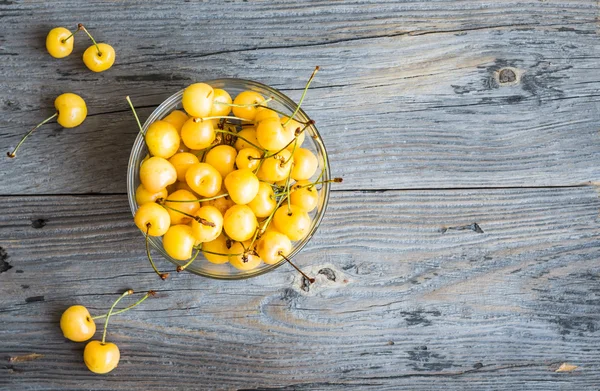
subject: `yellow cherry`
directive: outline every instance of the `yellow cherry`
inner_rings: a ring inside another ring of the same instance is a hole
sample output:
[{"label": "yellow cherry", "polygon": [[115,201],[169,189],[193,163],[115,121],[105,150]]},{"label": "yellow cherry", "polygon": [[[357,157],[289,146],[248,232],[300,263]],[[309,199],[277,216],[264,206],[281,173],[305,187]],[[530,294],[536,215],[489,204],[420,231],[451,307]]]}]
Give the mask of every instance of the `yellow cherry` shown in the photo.
[{"label": "yellow cherry", "polygon": [[[296,132],[300,132],[297,137],[296,144],[296,148],[301,147],[305,139],[306,131],[301,131],[305,126],[294,120],[288,121],[288,117],[284,116],[279,120],[284,128],[285,133],[290,135],[295,136]],[[294,147],[294,142],[286,149],[292,150]]]},{"label": "yellow cherry", "polygon": [[176,130],[180,133],[184,123],[189,119],[189,116],[184,112],[180,110],[173,110],[173,111],[161,120],[167,122],[175,126]]},{"label": "yellow cherry", "polygon": [[292,187],[290,195],[290,203],[298,206],[304,209],[306,212],[310,212],[316,208],[318,204],[319,200],[319,193],[315,186],[310,186],[310,182],[306,180],[296,182]]},{"label": "yellow cherry", "polygon": [[186,182],[182,182],[178,181],[173,184],[167,187],[167,188],[169,194],[174,192],[178,190],[186,190],[190,192],[196,196],[195,200],[196,199],[200,199],[201,197],[194,192],[189,186]]},{"label": "yellow cherry", "polygon": [[161,236],[165,234],[169,228],[171,223],[170,215],[165,208],[155,203],[145,203],[138,208],[134,216],[134,221],[137,227],[144,233],[148,232],[148,236]]},{"label": "yellow cherry", "polygon": [[189,167],[186,173],[186,182],[192,189],[196,193],[204,197],[213,197],[218,194],[221,189],[222,179],[221,175],[212,165],[205,163],[199,163]]},{"label": "yellow cherry", "polygon": [[247,204],[255,198],[259,190],[259,181],[255,174],[249,169],[240,169],[231,172],[225,177],[224,184],[231,199],[237,204]]},{"label": "yellow cherry", "polygon": [[110,343],[103,343],[100,341],[94,340],[96,341],[90,341],[85,347],[83,355],[85,364],[90,371],[99,374],[104,374],[109,372],[116,368],[120,359],[120,352],[116,344]]},{"label": "yellow cherry", "polygon": [[[237,95],[233,102],[236,105],[249,105],[261,103],[265,100],[259,93],[252,91],[245,91]],[[244,107],[233,107],[232,109],[235,116],[252,121],[254,120],[257,111],[257,107],[253,106],[246,106]]]},{"label": "yellow cherry", "polygon": [[177,260],[186,260],[191,258],[195,241],[191,227],[187,225],[173,225],[168,230],[163,237],[163,248],[169,256]]},{"label": "yellow cherry", "polygon": [[[203,83],[196,83],[189,86],[184,90],[182,98],[182,104],[185,111],[190,115],[194,117],[200,117],[200,118],[209,116],[213,106],[214,94],[214,90],[210,85]],[[202,149],[200,148],[192,148],[195,149]]]},{"label": "yellow cherry", "polygon": [[167,189],[162,189],[157,192],[150,192],[147,190],[140,184],[137,188],[135,194],[135,198],[138,206],[148,203],[154,203],[157,199],[162,198],[166,198],[168,195]]},{"label": "yellow cherry", "polygon": [[278,208],[273,217],[273,222],[278,231],[286,235],[291,240],[295,241],[304,238],[310,229],[311,225],[311,219],[307,212],[301,207],[292,204],[288,210],[288,205],[284,205]]},{"label": "yellow cherry", "polygon": [[260,122],[256,128],[256,135],[259,142],[262,147],[268,150],[277,151],[285,147],[294,139],[294,134],[286,131],[278,119],[268,119]]},{"label": "yellow cherry", "polygon": [[260,159],[262,156],[261,152],[256,149],[257,148],[249,147],[238,151],[236,158],[235,163],[238,169],[249,169],[253,171],[259,166]]},{"label": "yellow cherry", "polygon": [[245,205],[234,205],[226,211],[223,220],[223,228],[228,237],[236,241],[245,241],[250,239],[255,233],[258,223],[256,217],[250,208]]},{"label": "yellow cherry", "polygon": [[282,254],[286,256],[292,251],[292,244],[289,238],[284,234],[274,231],[268,231],[270,232],[265,232],[257,242],[256,249],[261,259],[267,264],[275,264],[283,259],[281,255]]},{"label": "yellow cherry", "polygon": [[283,150],[277,154],[264,160],[257,174],[258,178],[270,182],[276,182],[284,180],[288,177],[293,163],[293,159],[289,150]]},{"label": "yellow cherry", "polygon": [[81,342],[85,341],[91,338],[96,332],[96,327],[95,323],[86,307],[79,305],[74,305],[65,310],[62,315],[60,321],[60,327],[65,337],[66,338],[72,341]]},{"label": "yellow cherry", "polygon": [[46,119],[25,134],[19,142],[12,152],[8,152],[7,156],[11,158],[15,157],[18,150],[27,138],[30,135],[41,126],[56,117],[59,124],[65,128],[71,128],[80,125],[85,119],[87,115],[87,108],[84,100],[78,95],[71,93],[64,93],[57,97],[54,102],[56,113]]},{"label": "yellow cherry", "polygon": [[58,96],[55,101],[54,104],[58,114],[57,122],[62,126],[66,128],[72,128],[81,124],[85,119],[87,115],[87,107],[84,100],[78,95],[71,93],[65,93]]},{"label": "yellow cherry", "polygon": [[[227,239],[224,234],[220,234],[217,238],[211,241],[202,244],[202,248],[204,257],[210,262],[216,264],[222,264],[228,262],[228,255],[231,251],[227,245]],[[227,254],[227,255],[216,255],[218,254]],[[203,251],[206,250],[206,252]]]},{"label": "yellow cherry", "polygon": [[237,155],[237,151],[234,147],[227,145],[218,145],[210,150],[205,157],[205,162],[209,164],[215,168],[221,175],[224,178],[230,173],[236,169],[234,167]]},{"label": "yellow cherry", "polygon": [[183,124],[181,131],[181,138],[185,146],[193,150],[201,150],[209,147],[215,139],[216,135],[212,121],[202,121],[196,118],[190,118]]},{"label": "yellow cherry", "polygon": [[267,226],[266,228],[264,227],[261,228],[261,232],[263,236],[265,234],[268,232],[276,232],[281,234],[281,232],[277,230],[277,229],[273,223],[272,224],[272,220]]},{"label": "yellow cherry", "polygon": [[186,224],[193,219],[189,217],[185,214],[192,215],[200,208],[199,202],[172,202],[175,201],[192,201],[196,199],[196,195],[186,190],[177,190],[168,196],[164,203],[170,217],[171,225]]},{"label": "yellow cherry", "polygon": [[277,204],[274,192],[270,184],[264,182],[260,182],[258,191],[256,196],[247,204],[251,209],[257,217],[261,218],[268,217],[272,213],[275,208]]},{"label": "yellow cherry", "polygon": [[214,224],[214,227],[201,223],[196,220],[192,220],[191,226],[193,234],[196,240],[196,244],[215,240],[222,232],[223,222],[223,217],[220,211],[216,208],[212,206],[202,206],[194,215]]},{"label": "yellow cherry", "polygon": [[115,61],[115,51],[113,47],[105,43],[99,43],[99,44],[88,47],[85,51],[83,55],[83,62],[91,71],[96,72],[102,72],[111,68]]},{"label": "yellow cherry", "polygon": [[63,58],[67,56],[71,53],[73,49],[74,39],[73,35],[70,31],[63,27],[58,27],[51,30],[48,34],[46,40],[46,48],[48,52],[52,57],[57,58]]},{"label": "yellow cherry", "polygon": [[214,95],[213,104],[209,116],[226,116],[230,113],[231,109],[230,104],[232,103],[232,99],[230,95],[225,90],[221,89],[214,89]]},{"label": "yellow cherry", "polygon": [[167,160],[161,157],[153,156],[141,163],[139,175],[142,185],[150,192],[157,192],[176,182],[177,178],[177,172],[174,166]]},{"label": "yellow cherry", "polygon": [[197,156],[191,153],[187,152],[180,152],[182,153],[177,153],[170,158],[169,161],[175,168],[177,173],[177,180],[181,182],[185,182],[185,175],[189,167],[200,162]]},{"label": "yellow cherry", "polygon": [[[201,205],[204,206],[212,206],[219,210],[219,211],[223,216],[229,208],[236,204],[227,196],[221,197],[211,200],[207,201],[203,201]],[[226,194],[226,191],[223,187],[216,196]]]},{"label": "yellow cherry", "polygon": [[160,120],[150,124],[145,135],[145,140],[151,155],[161,157],[167,159],[174,155],[178,151],[180,144],[180,137],[175,126],[168,122]]},{"label": "yellow cherry", "polygon": [[303,148],[297,148],[293,155],[294,165],[291,171],[291,177],[297,181],[310,179],[314,174],[318,167],[318,162],[317,158],[310,150]]},{"label": "yellow cherry", "polygon": [[247,249],[250,245],[250,241],[246,241],[244,244],[237,242],[233,243],[230,249],[229,261],[232,266],[239,270],[246,271],[254,269],[259,266],[261,262],[261,258],[250,251],[246,251],[245,248]]},{"label": "yellow cherry", "polygon": [[247,140],[256,146],[260,146],[260,145],[256,137],[256,129],[253,127],[245,127],[238,133],[238,137],[234,145],[237,151],[250,147],[255,147],[246,141]]},{"label": "yellow cherry", "polygon": [[279,118],[278,114],[274,111],[266,108],[258,107],[257,106],[256,114],[254,120],[255,125],[257,125],[262,121],[269,119],[274,119],[279,120]]}]

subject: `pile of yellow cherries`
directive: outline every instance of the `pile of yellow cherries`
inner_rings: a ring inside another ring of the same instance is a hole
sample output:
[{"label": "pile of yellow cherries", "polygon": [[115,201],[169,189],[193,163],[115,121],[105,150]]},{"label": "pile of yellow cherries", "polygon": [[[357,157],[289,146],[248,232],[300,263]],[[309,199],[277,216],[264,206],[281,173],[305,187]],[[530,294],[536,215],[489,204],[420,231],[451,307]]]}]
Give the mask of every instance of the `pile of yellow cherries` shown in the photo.
[{"label": "pile of yellow cherries", "polygon": [[[227,91],[213,88],[206,83],[195,83],[185,88],[182,98],[183,110],[175,110],[162,119],[150,124],[145,134],[145,140],[149,154],[142,162],[139,171],[140,184],[135,194],[138,207],[133,220],[146,237],[147,249],[149,236],[161,237],[164,250],[173,259],[187,262],[178,266],[177,271],[185,270],[201,252],[208,261],[217,264],[229,263],[234,268],[245,271],[257,268],[261,263],[274,264],[286,259],[293,247],[292,242],[303,239],[312,228],[311,213],[319,203],[323,171],[318,176],[319,160],[312,151],[302,147],[308,129],[314,122],[293,119],[299,107],[289,117],[268,105],[271,100],[253,91],[242,91],[233,100]],[[148,250],[148,256],[155,271],[164,279],[169,274],[158,272]],[[315,73],[305,87],[305,93]]]}]

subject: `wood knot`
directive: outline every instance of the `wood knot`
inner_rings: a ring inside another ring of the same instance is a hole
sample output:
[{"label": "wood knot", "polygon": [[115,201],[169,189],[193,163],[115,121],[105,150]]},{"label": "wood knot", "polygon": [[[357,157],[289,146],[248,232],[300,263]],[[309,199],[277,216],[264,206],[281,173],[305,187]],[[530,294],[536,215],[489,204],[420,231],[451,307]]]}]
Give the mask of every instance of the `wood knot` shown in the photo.
[{"label": "wood knot", "polygon": [[501,69],[496,73],[497,81],[500,86],[511,85],[517,84],[519,82],[518,77],[518,72],[513,68],[507,67]]}]

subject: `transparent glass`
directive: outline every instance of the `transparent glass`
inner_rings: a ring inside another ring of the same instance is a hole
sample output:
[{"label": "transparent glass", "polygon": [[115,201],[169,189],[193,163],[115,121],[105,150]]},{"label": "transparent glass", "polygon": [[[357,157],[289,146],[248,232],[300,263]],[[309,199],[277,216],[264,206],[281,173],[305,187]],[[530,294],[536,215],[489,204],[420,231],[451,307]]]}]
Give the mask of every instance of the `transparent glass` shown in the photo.
[{"label": "transparent glass", "polygon": [[[215,88],[225,89],[233,98],[242,91],[251,90],[259,93],[266,98],[274,97],[269,106],[280,111],[291,114],[296,108],[297,104],[279,91],[257,82],[240,79],[216,79],[218,80],[203,81]],[[266,273],[276,268],[287,261],[283,260],[278,263],[269,265],[263,263],[255,269],[247,271],[242,271],[234,268],[229,263],[221,264],[214,264],[208,261],[200,254],[192,264],[184,270],[202,276],[219,279],[241,279],[253,277]],[[132,214],[136,212],[138,206],[135,200],[135,191],[140,183],[139,176],[140,164],[148,152],[143,135],[139,134],[134,143],[128,165],[127,184],[128,196]],[[317,157],[319,161],[319,167],[317,175],[323,170],[322,179],[326,181],[330,179],[330,171],[327,153],[321,137],[315,126],[312,125],[305,130],[306,136],[302,147],[311,150]],[[319,226],[324,215],[329,198],[330,184],[327,182],[321,186],[318,207],[311,213],[312,225],[308,234],[303,240],[294,242],[292,250],[288,257],[292,259],[310,240]],[[150,124],[165,117],[173,110],[182,108],[181,101],[183,89],[170,97],[157,107],[143,125],[144,134]],[[152,237],[148,240],[152,247],[161,253],[163,257],[176,265],[183,265],[187,261],[179,261],[172,258],[164,251],[162,244],[162,238]],[[304,111],[300,109],[295,118],[307,122],[309,118]],[[140,232],[143,238],[145,233]]]}]

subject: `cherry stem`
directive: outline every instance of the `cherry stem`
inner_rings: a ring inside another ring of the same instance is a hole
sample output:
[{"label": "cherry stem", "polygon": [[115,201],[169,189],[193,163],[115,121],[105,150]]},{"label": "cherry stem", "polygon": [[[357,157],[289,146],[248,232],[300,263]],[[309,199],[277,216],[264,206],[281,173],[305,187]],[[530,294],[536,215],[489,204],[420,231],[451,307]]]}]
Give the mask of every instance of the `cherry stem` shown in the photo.
[{"label": "cherry stem", "polygon": [[[293,169],[294,164],[292,162],[290,169],[290,171],[286,180],[286,184],[285,189],[286,187],[286,193],[289,195],[290,189],[290,184],[291,172]],[[291,201],[289,196],[288,197],[287,195],[288,214],[289,215],[291,215],[292,214],[291,209]]]},{"label": "cherry stem", "polygon": [[219,119],[233,119],[243,121],[252,122],[251,120],[239,117],[233,116],[209,116],[207,117],[198,117],[194,119],[194,122],[199,123],[197,122],[202,122],[206,120]]},{"label": "cherry stem", "polygon": [[149,245],[149,235],[148,233],[151,226],[150,222],[147,225],[147,229],[145,235],[145,241],[146,251],[147,257],[152,267],[155,272],[162,280],[166,280],[166,279],[169,275],[169,273],[162,273],[157,269],[151,256]]},{"label": "cherry stem", "polygon": [[[342,178],[333,178],[333,179],[322,181],[317,181],[303,185],[294,186],[291,188],[291,192],[304,188],[308,188],[313,187],[320,184],[331,183],[340,183],[343,181]],[[275,194],[278,196],[281,196],[287,194],[286,190],[281,192]]]},{"label": "cherry stem", "polygon": [[143,135],[144,135],[142,126],[138,116],[135,109],[129,96],[126,96],[126,99],[131,108],[139,128],[140,133]]},{"label": "cherry stem", "polygon": [[310,122],[306,122],[300,121],[292,117],[289,117],[289,114],[273,108],[266,106],[262,106],[260,105],[256,107],[258,107],[267,109],[275,112],[283,116],[293,119],[298,122],[304,125],[308,124]]},{"label": "cherry stem", "polygon": [[89,37],[92,41],[93,43],[96,47],[98,54],[98,56],[102,56],[102,52],[101,52],[97,43],[90,33],[87,30],[83,25],[84,24],[79,23],[78,26],[78,28],[84,31]]},{"label": "cherry stem", "polygon": [[222,133],[232,135],[240,139],[241,139],[251,145],[255,148],[261,151],[266,152],[268,151],[265,149],[255,144],[243,137],[238,135],[237,133],[228,131],[226,130],[216,129],[215,132],[220,133]]},{"label": "cherry stem", "polygon": [[294,112],[293,113],[283,125],[285,127],[297,113],[299,111],[307,92],[310,85],[316,74],[319,70],[319,66],[316,66],[314,70],[307,82],[306,84],[300,100]]},{"label": "cherry stem", "polygon": [[68,37],[62,40],[61,39],[61,43],[66,43],[66,41],[70,39],[70,38],[74,36],[74,34],[78,32],[80,30],[79,26],[75,31],[71,33]]},{"label": "cherry stem", "polygon": [[188,266],[194,262],[201,250],[199,248],[196,253],[187,263],[182,266],[177,266],[177,272],[180,272],[186,269]]},{"label": "cherry stem", "polygon": [[25,134],[17,145],[12,152],[7,152],[7,157],[12,158],[16,157],[16,153],[17,151],[24,142],[28,136],[34,132],[37,129],[57,116],[58,116],[58,112],[57,112],[50,117],[46,119]]},{"label": "cherry stem", "polygon": [[216,101],[214,102],[215,106],[217,104],[232,107],[262,107],[261,105],[269,102],[275,99],[272,96],[267,99],[260,102],[247,104],[239,104],[220,102]]},{"label": "cherry stem", "polygon": [[281,164],[284,165],[291,161],[293,158],[293,156],[296,151],[298,145],[297,141],[297,137],[295,138],[294,139],[294,146],[289,157],[285,161],[285,162]]},{"label": "cherry stem", "polygon": [[[140,304],[144,301],[150,296],[154,296],[156,292],[152,291],[150,291],[146,293],[144,297],[143,297],[135,303],[125,308],[118,311],[113,312],[111,316],[117,315],[127,311],[135,307]],[[92,319],[98,319],[103,318],[108,316],[108,314],[102,314],[104,315],[100,315],[92,317]]]},{"label": "cherry stem", "polygon": [[264,233],[274,216],[274,215],[285,199],[285,197],[280,197],[275,207],[271,213],[266,220],[264,220],[260,228],[257,228],[253,239],[251,244],[251,248],[258,235]]},{"label": "cherry stem", "polygon": [[172,201],[161,199],[163,198],[160,198],[156,200],[157,203],[165,208],[182,214],[193,219],[199,223],[210,227],[215,227],[215,223],[212,222],[205,219],[204,218],[187,213],[171,207],[165,204],[166,202],[170,202]]},{"label": "cherry stem", "polygon": [[107,315],[106,314],[106,319],[104,325],[104,330],[103,332],[101,344],[104,345],[107,331],[108,323],[111,316],[114,308],[121,299],[128,295],[130,295],[134,293],[132,289],[125,291],[113,304],[110,309]]},{"label": "cherry stem", "polygon": [[202,202],[209,201],[225,197],[229,196],[228,192],[224,194],[219,195],[212,197],[207,198],[192,200],[176,200],[160,201],[163,202],[183,203],[194,202]]},{"label": "cherry stem", "polygon": [[[266,154],[263,156],[259,158],[257,158],[249,156],[248,159],[253,160],[263,160],[275,156],[280,153],[287,149],[292,143],[296,143],[297,145],[297,140],[298,136],[312,123],[309,123],[309,124],[299,131],[297,135],[289,142],[282,148],[279,150],[270,154]],[[296,148],[295,144],[292,154],[289,159],[291,159]]]},{"label": "cherry stem", "polygon": [[279,251],[278,254],[279,255],[284,259],[291,265],[305,278],[311,283],[315,283],[315,279],[307,276],[304,272],[297,267],[288,257],[284,255],[282,251]]}]

